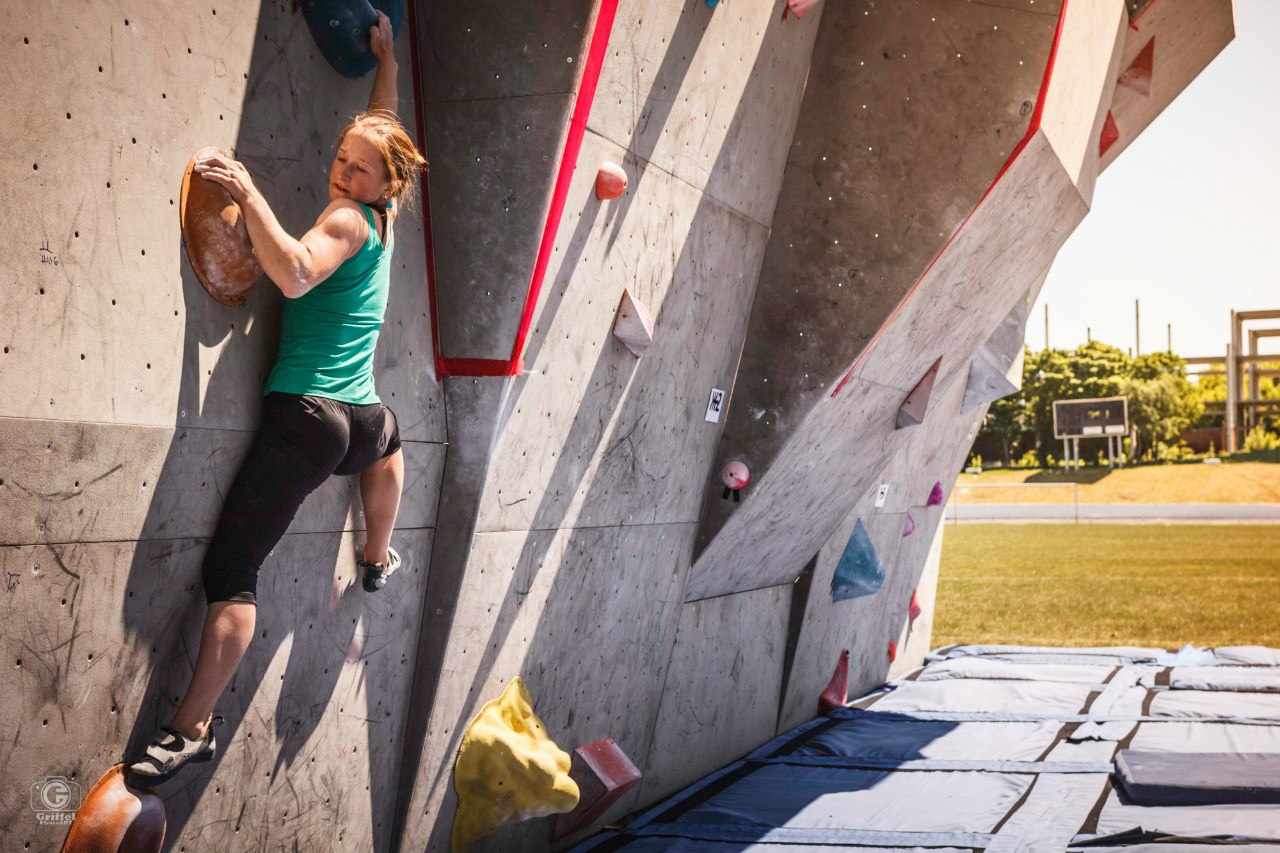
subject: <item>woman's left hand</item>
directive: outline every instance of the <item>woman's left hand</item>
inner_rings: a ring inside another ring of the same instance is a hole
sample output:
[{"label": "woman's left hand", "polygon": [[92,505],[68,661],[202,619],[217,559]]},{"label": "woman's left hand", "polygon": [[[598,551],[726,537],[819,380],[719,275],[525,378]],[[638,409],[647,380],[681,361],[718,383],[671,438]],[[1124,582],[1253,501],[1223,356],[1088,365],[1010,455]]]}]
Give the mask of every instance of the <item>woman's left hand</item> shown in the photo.
[{"label": "woman's left hand", "polygon": [[380,65],[394,60],[394,37],[390,19],[382,12],[377,10],[377,24],[369,30],[371,48]]},{"label": "woman's left hand", "polygon": [[248,198],[258,191],[256,186],[243,164],[222,155],[215,155],[197,160],[194,169],[195,173],[218,184],[226,189],[236,203],[243,206]]}]

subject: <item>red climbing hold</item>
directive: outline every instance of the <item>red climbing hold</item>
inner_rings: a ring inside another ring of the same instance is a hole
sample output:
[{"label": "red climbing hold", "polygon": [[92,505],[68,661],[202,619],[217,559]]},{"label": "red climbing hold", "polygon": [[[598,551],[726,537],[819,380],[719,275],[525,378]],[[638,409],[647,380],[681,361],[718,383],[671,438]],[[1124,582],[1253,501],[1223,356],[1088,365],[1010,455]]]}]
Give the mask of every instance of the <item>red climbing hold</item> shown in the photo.
[{"label": "red climbing hold", "polygon": [[607,200],[618,198],[626,191],[628,184],[628,177],[620,165],[610,162],[604,162],[599,169],[596,180],[596,194],[598,199]]},{"label": "red climbing hold", "polygon": [[892,640],[888,641],[887,654],[888,660],[891,664],[896,660],[897,652],[896,643]]},{"label": "red climbing hold", "polygon": [[922,608],[919,601],[918,594],[918,590],[913,590],[909,606],[909,623],[913,626],[915,622],[922,613]]},{"label": "red climbing hold", "polygon": [[1124,72],[1118,78],[1117,83],[1139,93],[1144,96],[1150,96],[1152,89],[1155,38],[1153,36],[1140,51]]},{"label": "red climbing hold", "polygon": [[551,840],[557,841],[586,827],[597,819],[615,802],[641,779],[643,775],[611,737],[578,747],[573,751],[570,778],[577,783],[580,794],[578,805],[570,812],[558,815]]},{"label": "red climbing hold", "polygon": [[1104,155],[1109,149],[1119,138],[1119,134],[1118,127],[1114,119],[1112,112],[1108,110],[1101,133],[1099,143],[1099,156]]},{"label": "red climbing hold", "polygon": [[846,705],[848,700],[848,666],[849,654],[848,650],[842,650],[832,677],[828,685],[819,697],[819,713],[824,714]]},{"label": "red climbing hold", "polygon": [[782,20],[786,20],[789,13],[794,13],[797,18],[801,18],[809,11],[816,6],[819,0],[787,0],[786,4],[783,11]]}]

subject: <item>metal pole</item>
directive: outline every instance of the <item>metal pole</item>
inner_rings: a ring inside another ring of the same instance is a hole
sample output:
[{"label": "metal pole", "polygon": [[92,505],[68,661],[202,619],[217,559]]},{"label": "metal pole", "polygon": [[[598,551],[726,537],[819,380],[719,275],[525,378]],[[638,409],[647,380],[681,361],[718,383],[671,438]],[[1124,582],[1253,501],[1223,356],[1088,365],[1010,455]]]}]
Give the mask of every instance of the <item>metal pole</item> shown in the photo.
[{"label": "metal pole", "polygon": [[1172,333],[1171,331],[1172,327],[1170,322],[1167,326],[1167,352],[1172,353]]},{"label": "metal pole", "polygon": [[1068,437],[1063,439],[1064,466],[1068,471],[1070,467],[1070,446]]},{"label": "metal pole", "polygon": [[1226,394],[1225,417],[1226,437],[1224,451],[1230,453],[1235,449],[1237,437],[1237,417],[1238,377],[1234,344],[1228,343],[1226,354]]},{"label": "metal pole", "polygon": [[1080,523],[1079,505],[1079,483],[1077,482],[1073,484],[1074,486],[1075,521],[1077,525]]},{"label": "metal pole", "polygon": [[1086,332],[1087,342],[1092,343],[1091,327],[1087,327]]},{"label": "metal pole", "polygon": [[1135,341],[1134,354],[1136,358],[1141,353],[1140,340],[1140,321],[1139,300],[1135,298]]}]

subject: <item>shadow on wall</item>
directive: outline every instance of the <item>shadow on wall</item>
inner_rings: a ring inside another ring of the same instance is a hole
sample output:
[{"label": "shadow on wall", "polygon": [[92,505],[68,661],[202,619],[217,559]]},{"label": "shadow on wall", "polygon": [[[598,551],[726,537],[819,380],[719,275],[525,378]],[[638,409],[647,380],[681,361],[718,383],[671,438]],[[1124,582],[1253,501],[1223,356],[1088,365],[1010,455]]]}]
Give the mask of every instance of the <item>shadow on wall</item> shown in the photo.
[{"label": "shadow on wall", "polygon": [[[718,334],[727,359],[716,379],[733,376],[765,240],[753,241],[750,231],[766,227],[702,193],[684,233],[670,226],[667,212],[639,204],[641,191],[661,202],[676,202],[688,188],[649,162],[711,21],[703,4],[686,4],[644,103],[644,114],[628,143],[624,166],[632,182],[623,197],[599,206],[593,196],[582,212],[538,318],[524,358],[534,376],[556,316],[574,289],[593,286],[578,271],[585,255],[630,251],[647,264],[608,281],[610,301],[626,286],[661,295],[652,348],[638,361],[611,334],[612,317],[597,333],[606,336],[589,376],[581,384],[571,423],[532,515],[513,532],[478,532],[476,538],[525,535],[517,558],[509,562],[504,548],[498,572],[513,566],[504,590],[495,589],[489,600],[501,603],[482,646],[471,683],[455,692],[466,697],[461,712],[480,704],[501,655],[511,642],[527,646],[519,673],[526,681],[549,732],[565,750],[610,735],[643,768],[657,719],[706,482],[701,478],[690,493],[674,494],[669,479],[673,465],[709,475],[719,431],[701,422],[708,388],[693,379],[709,327]],[[627,524],[579,519],[580,526],[564,532],[567,510],[577,504],[587,513],[606,507],[642,503],[657,489],[679,504],[681,517],[665,522],[638,519]],[[752,74],[709,174],[717,175],[741,143],[746,112],[774,82],[764,71]],[[511,826],[476,844],[473,851],[545,848],[553,818]],[[450,782],[452,763],[443,759],[425,783],[443,801],[426,850],[445,850],[456,801]],[[527,375],[514,378],[500,431],[521,408],[544,409]],[[527,608],[537,607],[539,621],[526,640],[513,634]],[[595,170],[589,154],[600,137],[589,130],[578,169]],[[647,168],[657,169],[675,190],[658,192],[644,176]],[[466,720],[460,720],[440,754],[454,755]],[[758,51],[763,55],[775,46],[767,35]],[[736,287],[723,306],[714,296]],[[744,281],[728,281],[742,267]],[[634,794],[621,801],[635,807]]]},{"label": "shadow on wall", "polygon": [[[176,429],[152,497],[128,574],[123,622],[139,653],[133,672],[123,673],[117,684],[146,680],[145,691],[125,754],[140,752],[160,725],[168,723],[193,673],[205,612],[200,566],[222,504],[259,425],[263,387],[275,355],[282,295],[265,276],[241,308],[222,307],[205,293],[182,250],[179,274],[185,309],[181,380],[174,416]],[[324,714],[340,700],[333,695],[357,636],[357,619],[366,610],[352,570],[332,578],[324,568],[339,564],[346,518],[357,493],[357,477],[346,478],[347,500],[310,501],[299,515],[309,535],[286,535],[265,564],[259,579],[256,636],[216,708],[227,722],[216,731],[219,753],[211,764],[192,767],[161,788],[168,816],[168,849],[183,841],[194,812],[218,818],[192,830],[221,847],[216,837],[233,829],[263,839],[279,831],[264,802],[249,803],[308,752],[320,752],[311,741]],[[342,118],[336,111],[300,104],[300,70],[330,76],[297,15],[267,3],[258,22],[235,156],[243,161],[287,230],[296,235],[307,229],[328,199],[323,179]],[[353,757],[325,741],[330,776],[342,773],[342,761],[371,761],[372,749]],[[274,718],[246,718],[261,687],[275,698]],[[380,809],[373,803],[375,850],[389,849],[390,826],[377,820]],[[290,648],[277,685],[264,680],[283,646]],[[304,28],[282,45],[277,34],[294,27]],[[315,820],[338,819],[339,804]],[[216,775],[240,784],[211,787]],[[370,745],[377,727],[372,718],[368,727]],[[303,117],[321,115],[308,129]],[[175,215],[173,238],[181,240]],[[317,83],[308,92],[325,92]]]}]

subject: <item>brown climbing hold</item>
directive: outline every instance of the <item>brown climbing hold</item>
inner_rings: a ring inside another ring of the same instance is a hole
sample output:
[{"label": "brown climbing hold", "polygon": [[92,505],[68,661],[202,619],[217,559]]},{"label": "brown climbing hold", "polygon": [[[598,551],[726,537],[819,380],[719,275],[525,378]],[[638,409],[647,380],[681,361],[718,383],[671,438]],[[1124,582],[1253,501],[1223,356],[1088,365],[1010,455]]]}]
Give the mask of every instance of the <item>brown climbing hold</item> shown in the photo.
[{"label": "brown climbing hold", "polygon": [[573,811],[558,815],[551,840],[556,841],[587,827],[595,821],[615,802],[643,777],[640,771],[611,737],[578,747],[573,751],[570,778],[577,783],[580,793],[579,803]]},{"label": "brown climbing hold", "polygon": [[645,305],[630,294],[629,290],[625,289],[617,312],[613,333],[636,358],[643,356],[652,342],[653,324],[650,313]]},{"label": "brown climbing hold", "polygon": [[924,420],[935,381],[940,367],[941,357],[939,357],[926,372],[907,396],[899,409],[895,423],[895,428],[900,429],[920,424]]},{"label": "brown climbing hold", "polygon": [[112,767],[98,779],[84,799],[69,829],[61,853],[158,853],[162,847],[166,829],[166,815],[163,800],[150,788],[136,788],[127,784],[124,775],[124,764]]},{"label": "brown climbing hold", "polygon": [[598,199],[607,200],[618,198],[626,191],[628,184],[628,178],[622,167],[615,163],[606,161],[601,166],[598,172],[596,182],[596,194]]},{"label": "brown climbing hold", "polygon": [[848,700],[848,668],[849,654],[848,650],[842,650],[832,677],[829,683],[820,696],[819,701],[819,713],[824,714],[846,705]]},{"label": "brown climbing hold", "polygon": [[264,272],[254,253],[241,210],[224,187],[193,173],[196,160],[217,154],[230,158],[230,153],[216,147],[207,147],[198,150],[187,165],[182,182],[179,208],[183,241],[192,267],[205,290],[217,301],[227,306],[240,306]]}]

